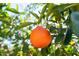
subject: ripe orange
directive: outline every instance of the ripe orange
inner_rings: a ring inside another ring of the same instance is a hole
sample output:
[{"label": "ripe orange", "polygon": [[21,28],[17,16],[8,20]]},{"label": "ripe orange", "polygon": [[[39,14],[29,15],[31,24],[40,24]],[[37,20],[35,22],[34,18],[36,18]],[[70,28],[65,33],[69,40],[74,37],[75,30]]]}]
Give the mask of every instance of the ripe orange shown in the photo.
[{"label": "ripe orange", "polygon": [[32,45],[33,46],[37,48],[44,48],[48,46],[51,42],[52,39],[49,31],[41,26],[37,26],[36,28],[32,30],[30,37],[30,41]]}]

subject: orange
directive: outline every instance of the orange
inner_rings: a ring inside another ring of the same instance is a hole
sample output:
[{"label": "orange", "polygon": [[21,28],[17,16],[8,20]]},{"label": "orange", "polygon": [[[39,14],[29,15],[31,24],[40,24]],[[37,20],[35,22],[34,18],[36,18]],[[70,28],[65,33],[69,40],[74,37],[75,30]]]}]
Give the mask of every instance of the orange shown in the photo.
[{"label": "orange", "polygon": [[41,26],[37,26],[36,28],[32,30],[30,37],[30,41],[32,45],[33,46],[37,48],[44,48],[48,46],[51,42],[52,39],[49,31]]}]

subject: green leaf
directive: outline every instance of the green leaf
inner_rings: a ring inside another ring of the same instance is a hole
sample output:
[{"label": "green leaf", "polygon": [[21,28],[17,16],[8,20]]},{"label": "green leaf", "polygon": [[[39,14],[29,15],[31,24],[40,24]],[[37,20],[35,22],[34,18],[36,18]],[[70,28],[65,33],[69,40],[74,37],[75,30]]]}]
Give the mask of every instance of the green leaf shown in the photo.
[{"label": "green leaf", "polygon": [[56,48],[55,55],[56,56],[61,56],[62,52],[61,54],[61,49],[59,47],[57,50]]},{"label": "green leaf", "polygon": [[64,36],[64,32],[65,32],[62,28],[61,30],[57,36],[55,40],[55,43],[59,43],[63,41]]},{"label": "green leaf", "polygon": [[45,15],[44,13],[46,12],[46,11],[48,4],[46,4],[42,9],[42,11],[41,11],[38,23],[40,23],[43,17],[44,19]]},{"label": "green leaf", "polygon": [[0,3],[0,9],[1,11],[3,7],[8,5],[5,4],[7,3]]},{"label": "green leaf", "polygon": [[0,22],[1,21],[7,24],[8,25],[10,25],[10,21],[5,18],[0,18]]},{"label": "green leaf", "polygon": [[11,3],[9,3],[8,2],[7,7],[10,7],[11,5]]},{"label": "green leaf", "polygon": [[65,51],[67,55],[74,55],[74,51],[75,52],[77,51],[73,49],[75,48],[70,45],[68,45],[64,48],[64,52]]},{"label": "green leaf", "polygon": [[49,48],[42,48],[41,51],[42,56],[47,56],[49,52],[48,49]]},{"label": "green leaf", "polygon": [[19,8],[18,5],[19,4],[16,4],[16,8],[17,12]]},{"label": "green leaf", "polygon": [[19,32],[16,32],[15,34],[15,38],[19,40],[23,39],[19,34]]},{"label": "green leaf", "polygon": [[55,44],[52,43],[50,47],[48,49],[50,53],[50,56],[54,56],[55,54],[56,47]]},{"label": "green leaf", "polygon": [[26,14],[26,12],[20,12],[21,16],[22,15]]},{"label": "green leaf", "polygon": [[10,7],[11,4],[9,3],[5,10],[18,14],[25,14],[27,12],[19,12],[19,9],[18,11],[19,8],[17,3],[16,5],[16,9]]},{"label": "green leaf", "polygon": [[48,16],[52,13],[53,9],[55,6],[54,4],[50,3],[48,5],[47,16]]},{"label": "green leaf", "polygon": [[19,14],[21,13],[16,10],[17,9],[6,7],[6,10],[17,14]]},{"label": "green leaf", "polygon": [[14,28],[16,29],[14,30],[17,30],[27,26],[32,24],[36,24],[37,23],[29,22],[24,22],[22,23]]},{"label": "green leaf", "polygon": [[65,11],[64,10],[66,7],[72,5],[68,3],[66,4],[61,4],[56,6],[56,7],[54,8],[59,10],[59,12]]},{"label": "green leaf", "polygon": [[57,9],[56,11],[55,9],[54,14],[56,21],[60,21],[61,19],[61,15],[59,11]]},{"label": "green leaf", "polygon": [[63,9],[65,10],[64,11],[70,8],[72,8],[78,5],[79,5],[79,4],[75,3],[76,4],[71,4]]},{"label": "green leaf", "polygon": [[30,12],[32,15],[38,19],[39,19],[39,17],[36,13],[32,12]]},{"label": "green leaf", "polygon": [[64,45],[68,45],[72,38],[72,29],[70,28],[69,27],[66,33],[66,36],[64,40]]},{"label": "green leaf", "polygon": [[28,44],[27,43],[23,43],[23,48],[22,49],[23,53],[27,53],[28,51]]},{"label": "green leaf", "polygon": [[41,14],[45,13],[46,9],[47,9],[47,5],[49,4],[46,4],[42,9]]},{"label": "green leaf", "polygon": [[72,12],[71,15],[72,27],[74,34],[79,37],[79,12]]},{"label": "green leaf", "polygon": [[57,28],[53,26],[51,26],[49,30],[50,30],[51,33],[55,32]]}]

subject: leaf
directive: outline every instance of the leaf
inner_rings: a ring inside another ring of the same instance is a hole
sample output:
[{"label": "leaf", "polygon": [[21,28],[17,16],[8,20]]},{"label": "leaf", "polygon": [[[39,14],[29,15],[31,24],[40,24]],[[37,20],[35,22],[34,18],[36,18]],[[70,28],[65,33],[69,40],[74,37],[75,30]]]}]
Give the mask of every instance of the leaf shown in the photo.
[{"label": "leaf", "polygon": [[55,6],[54,4],[50,3],[48,5],[47,16],[48,16],[52,13],[53,9]]},{"label": "leaf", "polygon": [[64,46],[59,47],[61,48],[58,47],[55,51],[55,56],[66,56],[67,55],[65,51],[64,50]]},{"label": "leaf", "polygon": [[42,9],[41,14],[45,13],[46,9],[47,9],[47,5],[49,4],[46,4]]},{"label": "leaf", "polygon": [[9,3],[8,2],[7,7],[11,7],[11,3]]},{"label": "leaf", "polygon": [[28,44],[27,43],[23,43],[23,48],[22,49],[23,53],[27,53],[28,51]]},{"label": "leaf", "polygon": [[60,12],[64,11],[64,10],[66,7],[72,5],[68,3],[66,4],[62,4],[55,6],[55,10],[56,9]]},{"label": "leaf", "polygon": [[49,48],[42,48],[41,51],[42,56],[47,56],[49,52],[48,49]]},{"label": "leaf", "polygon": [[36,24],[37,23],[29,22],[24,22],[22,23],[14,28],[16,29],[14,30],[17,30],[27,26],[32,24]]},{"label": "leaf", "polygon": [[20,50],[20,46],[19,48],[17,43],[16,45],[15,43],[13,51],[13,55],[17,55],[17,54]]},{"label": "leaf", "polygon": [[16,9],[10,7],[10,5],[9,3],[5,10],[18,14],[25,14],[25,12],[20,12],[18,11],[19,7],[18,9],[18,4],[16,5]]},{"label": "leaf", "polygon": [[39,17],[36,13],[32,12],[30,12],[32,15],[38,19],[39,19]]},{"label": "leaf", "polygon": [[55,43],[58,43],[63,41],[64,35],[64,30],[62,28],[61,30],[57,36],[55,40]]},{"label": "leaf", "polygon": [[10,25],[10,22],[4,18],[0,18],[0,22],[1,21],[7,24],[8,25]]},{"label": "leaf", "polygon": [[44,18],[45,15],[43,14],[41,14],[40,18],[39,16],[38,25],[41,21],[43,17]]},{"label": "leaf", "polygon": [[15,38],[19,40],[21,40],[22,39],[20,35],[19,37],[19,32],[16,32],[15,34]]},{"label": "leaf", "polygon": [[7,6],[6,3],[0,3],[0,9],[1,9],[6,6]]},{"label": "leaf", "polygon": [[40,23],[43,17],[44,19],[45,15],[46,14],[44,14],[47,8],[48,4],[46,4],[42,9],[42,11],[41,11],[38,23]]},{"label": "leaf", "polygon": [[24,15],[25,14],[27,13],[25,12],[20,12],[20,14]]},{"label": "leaf", "polygon": [[18,12],[19,7],[18,9],[18,4],[16,4],[16,9]]},{"label": "leaf", "polygon": [[19,14],[21,13],[16,10],[17,9],[6,7],[6,10],[17,14]]},{"label": "leaf", "polygon": [[51,31],[49,32],[53,32],[52,33],[56,31],[57,28],[53,26],[51,26],[49,30]]},{"label": "leaf", "polygon": [[50,55],[50,56],[54,56],[55,54],[56,47],[55,44],[52,43],[50,47],[48,48]]},{"label": "leaf", "polygon": [[71,4],[63,9],[65,10],[64,11],[70,8],[72,8],[78,5],[79,5],[79,4],[75,3],[76,4]]},{"label": "leaf", "polygon": [[74,50],[74,49],[71,45],[67,45],[64,49],[64,50],[67,54],[68,55],[73,55],[75,51],[76,52],[76,50]]},{"label": "leaf", "polygon": [[59,11],[57,10],[55,10],[54,13],[55,19],[56,21],[60,21],[61,19],[61,15]]},{"label": "leaf", "polygon": [[79,37],[79,12],[72,12],[71,15],[71,19],[72,23],[71,26],[72,24],[72,29],[75,35]]},{"label": "leaf", "polygon": [[66,36],[64,40],[64,45],[68,45],[72,38],[72,29],[70,28],[69,27],[66,33]]}]

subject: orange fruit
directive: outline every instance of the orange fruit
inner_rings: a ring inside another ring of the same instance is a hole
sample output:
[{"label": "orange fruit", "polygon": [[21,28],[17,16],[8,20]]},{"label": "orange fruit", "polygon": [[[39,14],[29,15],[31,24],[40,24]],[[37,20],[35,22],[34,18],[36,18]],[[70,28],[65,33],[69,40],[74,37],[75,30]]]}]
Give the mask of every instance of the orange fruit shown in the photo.
[{"label": "orange fruit", "polygon": [[30,41],[32,45],[33,46],[37,48],[44,48],[48,46],[51,42],[52,39],[49,31],[41,26],[37,26],[36,28],[32,30],[30,37]]}]

